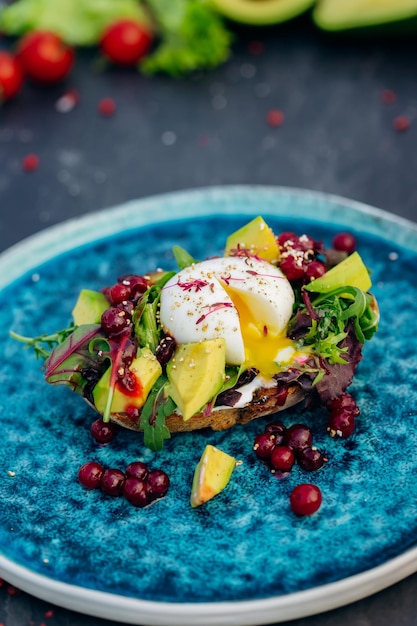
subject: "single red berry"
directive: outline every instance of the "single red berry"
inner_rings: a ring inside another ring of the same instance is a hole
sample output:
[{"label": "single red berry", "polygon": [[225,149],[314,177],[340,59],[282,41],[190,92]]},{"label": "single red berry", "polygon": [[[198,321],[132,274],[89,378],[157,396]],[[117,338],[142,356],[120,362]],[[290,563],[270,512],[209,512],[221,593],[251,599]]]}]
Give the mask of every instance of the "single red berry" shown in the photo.
[{"label": "single red berry", "polygon": [[410,118],[404,115],[400,115],[395,118],[393,123],[394,129],[398,132],[403,132],[407,130],[410,127],[411,123]]},{"label": "single red berry", "polygon": [[127,477],[135,478],[138,479],[143,480],[147,477],[148,473],[148,469],[145,463],[138,461],[136,461],[129,464],[126,468],[125,472]]},{"label": "single red berry", "polygon": [[25,156],[22,160],[22,169],[27,172],[31,172],[36,170],[39,166],[40,161],[39,156],[33,153],[30,153]]},{"label": "single red berry", "polygon": [[349,232],[341,232],[334,236],[332,241],[333,249],[350,254],[356,249],[356,240],[353,234]]},{"label": "single red berry", "polygon": [[295,461],[294,453],[290,447],[286,446],[280,446],[275,447],[272,451],[270,459],[270,462],[273,468],[282,472],[289,472],[293,466]]},{"label": "single red berry", "polygon": [[165,496],[169,488],[170,484],[170,480],[168,476],[164,471],[159,469],[155,469],[150,472],[147,477],[147,483],[149,488],[150,498],[155,499],[161,498]]},{"label": "single red berry", "polygon": [[105,117],[107,117],[111,116],[115,113],[116,109],[116,105],[114,100],[111,98],[107,97],[101,99],[98,104],[98,110],[101,115]]},{"label": "single red berry", "polygon": [[122,284],[118,283],[109,288],[108,293],[108,297],[113,304],[119,304],[129,299],[131,294],[131,290],[129,286]]},{"label": "single red berry", "polygon": [[322,502],[322,495],[320,489],[315,485],[307,483],[303,483],[294,488],[290,495],[290,505],[293,512],[298,515],[303,516],[311,515],[317,511],[320,507]]},{"label": "single red berry", "polygon": [[271,109],[271,110],[267,112],[267,114],[266,119],[269,126],[274,127],[279,127],[283,124],[284,120],[285,119],[284,114],[281,110],[275,109]]},{"label": "single red berry", "polygon": [[103,467],[98,463],[91,461],[83,464],[79,470],[78,475],[79,482],[87,489],[95,489],[101,487],[101,481],[103,473]]},{"label": "single red berry", "polygon": [[303,424],[294,424],[288,428],[285,434],[285,444],[289,447],[296,451],[312,445],[313,435],[311,429]]},{"label": "single red berry", "polygon": [[302,256],[295,254],[289,253],[286,257],[281,257],[280,266],[281,270],[285,275],[287,279],[291,282],[301,280],[304,276],[304,270],[305,272],[304,264]]},{"label": "single red berry", "polygon": [[321,452],[317,448],[313,447],[307,447],[302,449],[297,452],[297,461],[300,466],[305,470],[310,472],[315,471],[321,468],[324,464],[326,460]]},{"label": "single red berry", "polygon": [[253,449],[258,457],[258,458],[263,459],[269,459],[273,450],[275,446],[275,435],[267,433],[263,433],[256,436],[255,439]]},{"label": "single red berry", "polygon": [[123,491],[124,484],[126,479],[125,474],[120,470],[115,468],[112,468],[104,470],[101,481],[101,489],[104,494],[117,497],[122,495]]},{"label": "single red berry", "polygon": [[326,267],[323,263],[319,261],[313,260],[307,267],[305,273],[306,278],[310,281],[321,277],[327,272]]},{"label": "single red berry", "polygon": [[355,413],[348,409],[343,409],[341,411],[333,412],[329,416],[327,429],[331,437],[335,437],[346,438],[350,436],[354,433],[355,429]]},{"label": "single red berry", "polygon": [[389,89],[384,89],[381,93],[381,99],[384,104],[393,104],[397,99],[396,93],[393,90]]},{"label": "single red berry", "polygon": [[113,423],[109,422],[105,422],[100,418],[91,423],[90,431],[94,439],[99,443],[103,444],[112,441],[115,435],[115,427]]},{"label": "single red berry", "polygon": [[278,235],[277,240],[279,246],[286,248],[291,248],[299,241],[299,237],[294,233],[290,231],[284,231]]},{"label": "single red berry", "polygon": [[265,49],[264,43],[262,41],[254,40],[249,42],[248,47],[248,51],[250,55],[257,56],[262,55]]},{"label": "single red berry", "polygon": [[137,507],[142,508],[146,507],[150,503],[152,499],[150,493],[148,484],[145,480],[132,477],[128,477],[124,483],[123,492],[124,497],[132,504]]}]

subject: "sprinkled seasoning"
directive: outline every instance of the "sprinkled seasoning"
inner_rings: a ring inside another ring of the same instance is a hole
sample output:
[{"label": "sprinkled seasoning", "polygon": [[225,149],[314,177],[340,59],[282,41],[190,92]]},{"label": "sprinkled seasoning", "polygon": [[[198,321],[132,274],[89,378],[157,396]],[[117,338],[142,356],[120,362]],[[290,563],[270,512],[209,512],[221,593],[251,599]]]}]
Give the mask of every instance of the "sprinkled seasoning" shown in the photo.
[{"label": "sprinkled seasoning", "polygon": [[404,115],[400,115],[395,118],[393,123],[394,129],[398,132],[403,132],[407,130],[410,126],[411,122],[409,118]]},{"label": "sprinkled seasoning", "polygon": [[79,103],[80,97],[78,91],[74,90],[70,90],[65,93],[56,101],[55,106],[56,110],[61,113],[67,113],[73,110],[75,106]]},{"label": "sprinkled seasoning", "polygon": [[269,110],[266,116],[266,120],[269,126],[274,127],[280,127],[283,123],[285,118],[283,113],[281,110],[277,109],[273,109]]},{"label": "sprinkled seasoning", "polygon": [[393,104],[397,99],[396,93],[393,90],[389,89],[384,89],[381,93],[381,101],[385,104]]},{"label": "sprinkled seasoning", "polygon": [[25,156],[22,161],[22,167],[23,171],[30,172],[34,171],[38,168],[40,160],[38,155],[34,154],[35,153],[30,153]]},{"label": "sprinkled seasoning", "polygon": [[265,48],[263,42],[259,41],[250,41],[248,45],[248,51],[251,55],[255,56],[259,56],[260,55],[264,52]]},{"label": "sprinkled seasoning", "polygon": [[107,97],[101,99],[98,104],[98,110],[101,115],[105,117],[107,117],[111,116],[115,113],[116,109],[116,105],[114,100],[111,98]]}]

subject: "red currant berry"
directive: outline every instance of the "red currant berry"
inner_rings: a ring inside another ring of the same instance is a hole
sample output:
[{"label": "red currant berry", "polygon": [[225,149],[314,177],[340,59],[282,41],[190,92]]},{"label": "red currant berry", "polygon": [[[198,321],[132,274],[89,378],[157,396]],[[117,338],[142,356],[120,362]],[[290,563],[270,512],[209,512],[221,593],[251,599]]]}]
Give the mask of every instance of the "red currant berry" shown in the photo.
[{"label": "red currant berry", "polygon": [[329,417],[328,421],[328,425],[327,429],[331,437],[335,437],[346,438],[350,436],[354,433],[355,429],[355,416],[349,409],[344,409],[339,412],[332,412]]},{"label": "red currant berry", "polygon": [[256,436],[255,439],[253,448],[258,458],[265,460],[270,458],[272,451],[275,446],[275,437],[273,434],[263,433]]},{"label": "red currant berry", "polygon": [[276,446],[271,453],[270,462],[273,468],[282,472],[289,472],[293,466],[295,461],[294,453],[290,447],[286,446]]},{"label": "red currant berry", "polygon": [[308,264],[307,269],[306,267],[305,275],[308,281],[310,281],[319,278],[325,274],[327,270],[325,265],[319,261],[314,260]]},{"label": "red currant berry", "polygon": [[110,287],[108,292],[108,296],[110,300],[113,304],[119,304],[129,299],[131,294],[131,291],[129,286],[122,284],[118,283]]},{"label": "red currant berry", "polygon": [[298,515],[305,516],[313,514],[320,508],[322,501],[322,495],[320,489],[315,485],[307,483],[303,483],[294,488],[290,495],[290,505],[293,512]]},{"label": "red currant berry", "polygon": [[280,267],[282,271],[290,282],[301,280],[304,276],[304,265],[303,261],[296,256],[289,253],[287,257],[281,258]]},{"label": "red currant berry", "polygon": [[103,330],[106,334],[110,336],[114,336],[119,334],[127,330],[131,323],[130,317],[126,313],[123,309],[116,306],[112,306],[107,309],[103,313],[101,317],[101,326]]},{"label": "red currant berry", "polygon": [[93,462],[88,462],[83,464],[79,470],[78,475],[79,482],[87,489],[95,489],[101,487],[101,481],[103,473],[103,467],[99,463]]},{"label": "red currant berry", "polygon": [[298,242],[298,236],[294,233],[289,231],[285,231],[285,232],[280,233],[277,238],[277,241],[280,247],[291,248]]},{"label": "red currant berry", "polygon": [[287,446],[297,451],[306,447],[312,445],[313,437],[312,431],[306,426],[302,424],[294,424],[287,429],[285,438],[285,442]]},{"label": "red currant berry", "polygon": [[297,452],[297,461],[300,466],[305,470],[310,472],[315,471],[319,469],[323,466],[325,461],[323,455],[317,448],[313,447],[307,447]]},{"label": "red currant berry", "polygon": [[129,464],[126,468],[125,472],[127,477],[135,478],[142,480],[146,478],[148,474],[148,469],[145,463],[138,461]]},{"label": "red currant berry", "polygon": [[346,232],[341,232],[334,237],[332,243],[334,249],[340,251],[345,252],[350,255],[356,248],[356,240],[352,233]]},{"label": "red currant berry", "polygon": [[90,430],[93,437],[97,442],[102,444],[110,442],[114,438],[115,434],[115,426],[110,422],[104,422],[103,419],[98,419],[91,424]]},{"label": "red currant berry", "polygon": [[105,494],[117,497],[122,495],[125,479],[125,475],[122,471],[118,469],[110,468],[111,469],[106,469],[103,473],[101,481],[101,489]]},{"label": "red currant berry", "polygon": [[132,504],[137,507],[142,508],[146,507],[151,501],[151,499],[149,491],[149,487],[146,481],[142,479],[132,477],[128,477],[124,483],[123,490],[123,494],[126,499]]},{"label": "red currant berry", "polygon": [[164,471],[159,469],[156,469],[149,472],[147,479],[150,494],[153,499],[161,498],[165,496],[169,488],[170,482],[168,475]]}]

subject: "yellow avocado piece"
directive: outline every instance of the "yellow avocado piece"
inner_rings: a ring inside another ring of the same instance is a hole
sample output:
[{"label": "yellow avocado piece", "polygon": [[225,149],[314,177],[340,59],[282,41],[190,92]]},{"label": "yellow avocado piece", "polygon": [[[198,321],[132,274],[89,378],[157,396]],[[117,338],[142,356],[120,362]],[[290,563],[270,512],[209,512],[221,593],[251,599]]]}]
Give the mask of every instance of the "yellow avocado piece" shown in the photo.
[{"label": "yellow avocado piece", "polygon": [[100,323],[102,314],[109,306],[109,303],[105,296],[100,292],[87,289],[82,289],[79,295],[76,303],[72,311],[72,315],[75,325],[92,324]]},{"label": "yellow avocado piece", "polygon": [[225,378],[226,352],[226,346],[224,338],[215,339],[192,343],[182,344],[178,346],[172,358],[167,365],[167,375],[169,382],[168,394],[175,402],[185,421],[189,420],[193,415],[197,413],[215,396],[222,386]]},{"label": "yellow avocado piece", "polygon": [[190,501],[192,507],[196,507],[208,501],[218,494],[225,488],[229,481],[236,464],[236,459],[212,445],[207,445],[194,472]]},{"label": "yellow avocado piece", "polygon": [[[141,408],[144,404],[153,386],[162,372],[162,367],[154,355],[148,348],[144,348],[139,356],[133,360],[129,368],[134,375],[137,383],[136,388],[133,394],[125,394],[120,386],[116,386],[113,396],[111,407],[111,413],[121,413],[125,412],[127,407],[132,407]],[[93,398],[96,409],[103,414],[106,405],[110,382],[111,368],[108,368],[96,385],[93,391]]]},{"label": "yellow avocado piece", "polygon": [[280,256],[279,247],[275,236],[272,230],[266,223],[262,217],[258,216],[247,224],[230,235],[226,242],[226,256],[236,255],[236,250],[247,250],[249,254],[253,255],[272,263],[277,263]]},{"label": "yellow avocado piece", "polygon": [[287,21],[304,12],[312,6],[316,0],[211,0],[212,6],[220,13],[226,17],[237,22],[248,24],[259,25],[275,24]]},{"label": "yellow avocado piece", "polygon": [[351,0],[347,1],[337,0],[321,0],[316,6],[313,12],[313,18],[317,26],[328,31],[339,31],[383,25],[410,20],[417,17],[417,0]]},{"label": "yellow avocado piece", "polygon": [[317,293],[324,293],[340,287],[349,286],[356,287],[365,292],[369,291],[372,285],[368,270],[358,252],[354,252],[323,275],[305,286],[305,289]]}]

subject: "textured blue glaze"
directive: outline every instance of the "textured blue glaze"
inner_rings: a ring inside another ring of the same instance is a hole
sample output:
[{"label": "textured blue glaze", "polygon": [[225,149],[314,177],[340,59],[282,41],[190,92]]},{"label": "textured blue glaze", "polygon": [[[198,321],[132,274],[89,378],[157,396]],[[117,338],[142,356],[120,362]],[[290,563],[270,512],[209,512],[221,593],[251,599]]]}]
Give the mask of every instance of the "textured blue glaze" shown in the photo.
[{"label": "textured blue glaze", "polygon": [[[150,224],[100,238],[96,232],[88,231],[85,242],[17,277],[0,292],[0,339],[4,353],[0,368],[1,395],[0,492],[0,553],[32,571],[73,585],[144,599],[179,602],[245,600],[286,594],[345,578],[383,563],[417,543],[417,340],[415,318],[417,250],[414,241],[417,233],[379,214],[371,219],[357,205],[338,207],[336,199],[258,190],[244,194],[227,189],[217,196],[211,192],[183,195],[184,211],[178,198],[171,213],[163,208],[169,199],[156,199],[146,219]],[[208,431],[174,435],[158,455],[144,448],[141,435],[121,430],[113,443],[101,447],[92,440],[88,429],[96,414],[68,389],[46,386],[36,358],[8,336],[9,329],[31,336],[65,327],[80,288],[101,288],[123,273],[148,271],[160,266],[175,267],[171,252],[172,244],[184,245],[197,259],[221,253],[227,234],[256,214],[263,214],[274,229],[307,232],[327,243],[342,225],[356,232],[362,257],[370,268],[381,311],[380,331],[366,348],[352,388],[362,412],[355,435],[344,442],[327,436],[325,411],[305,412],[299,407],[283,415],[286,424],[302,421],[312,425],[317,446],[326,451],[329,461],[321,471],[309,475],[297,467],[287,479],[277,480],[253,457],[253,439],[269,420],[264,419],[219,434]],[[122,469],[132,460],[142,460],[169,473],[172,485],[167,497],[144,510],[81,487],[76,479],[79,466],[88,459]],[[194,468],[206,443],[212,443],[241,460],[224,492],[199,509],[190,508],[189,495]],[[314,481],[323,491],[323,504],[317,515],[299,519],[289,510],[289,493],[297,483]],[[105,224],[117,223],[117,211],[99,217]],[[280,202],[289,208],[296,221],[280,216]],[[175,221],[158,223],[158,207]],[[141,202],[128,210],[140,211]],[[201,216],[191,220],[187,211]],[[0,259],[0,272],[8,264]],[[329,221],[329,209],[336,218]]]}]

